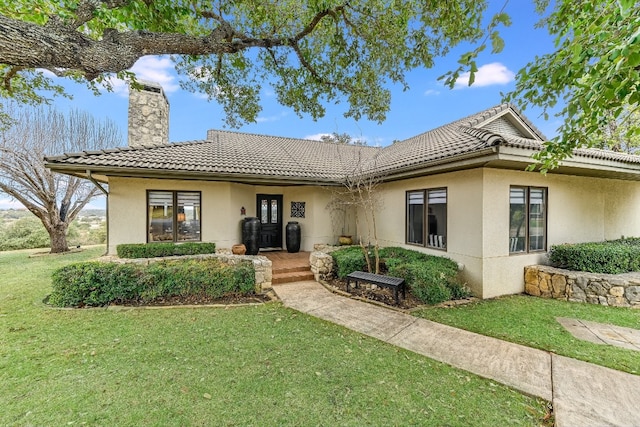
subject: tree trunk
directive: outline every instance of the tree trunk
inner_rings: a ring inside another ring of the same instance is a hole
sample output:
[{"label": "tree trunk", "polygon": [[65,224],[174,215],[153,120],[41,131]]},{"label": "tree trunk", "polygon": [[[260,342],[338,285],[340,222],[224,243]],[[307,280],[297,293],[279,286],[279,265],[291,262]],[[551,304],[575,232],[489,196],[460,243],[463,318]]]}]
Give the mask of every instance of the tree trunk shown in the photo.
[{"label": "tree trunk", "polygon": [[49,232],[51,243],[51,253],[60,253],[69,251],[66,234],[67,230],[67,226],[63,223],[60,223],[48,230]]}]

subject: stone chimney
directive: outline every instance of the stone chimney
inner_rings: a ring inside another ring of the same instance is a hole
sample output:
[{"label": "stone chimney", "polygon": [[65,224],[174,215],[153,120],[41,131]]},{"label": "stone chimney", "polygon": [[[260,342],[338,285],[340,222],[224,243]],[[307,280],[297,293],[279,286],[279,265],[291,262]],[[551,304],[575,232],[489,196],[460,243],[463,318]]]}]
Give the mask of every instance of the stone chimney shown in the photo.
[{"label": "stone chimney", "polygon": [[137,81],[142,87],[138,90],[129,88],[128,129],[128,146],[137,146],[151,144],[167,144],[169,141],[169,104],[161,85],[157,83],[140,80]]}]

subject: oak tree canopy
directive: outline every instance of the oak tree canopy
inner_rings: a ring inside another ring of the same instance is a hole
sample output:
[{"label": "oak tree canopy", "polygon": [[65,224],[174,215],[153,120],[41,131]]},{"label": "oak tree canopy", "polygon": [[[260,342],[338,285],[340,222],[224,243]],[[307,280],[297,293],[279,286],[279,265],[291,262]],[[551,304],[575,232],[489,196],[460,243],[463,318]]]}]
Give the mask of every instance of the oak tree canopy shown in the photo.
[{"label": "oak tree canopy", "polygon": [[[0,95],[28,103],[42,101],[47,94],[65,91],[43,70],[83,82],[94,88],[111,75],[132,79],[128,69],[143,55],[170,55],[181,78],[182,89],[204,93],[221,104],[231,127],[255,120],[260,110],[260,90],[270,84],[281,104],[315,119],[322,116],[328,103],[346,102],[346,117],[383,121],[390,105],[389,82],[409,88],[404,76],[413,69],[434,67],[436,59],[463,42],[471,43],[472,50],[460,57],[458,70],[442,70],[446,84],[453,85],[461,73],[477,71],[476,58],[488,46],[496,53],[505,45],[499,34],[500,26],[510,24],[507,12],[486,18],[487,0],[426,1],[422,0],[212,0],[0,0]],[[532,60],[517,76],[516,90],[505,98],[523,107],[534,105],[546,109],[562,103],[564,124],[558,139],[539,156],[551,165],[580,145],[591,144],[593,137],[613,115],[617,118],[623,111],[636,111],[640,103],[640,2],[632,0],[575,1],[557,0],[550,7],[549,0],[533,0],[541,14],[542,23],[556,39],[556,51]],[[640,132],[636,127],[630,127],[631,135]]]}]

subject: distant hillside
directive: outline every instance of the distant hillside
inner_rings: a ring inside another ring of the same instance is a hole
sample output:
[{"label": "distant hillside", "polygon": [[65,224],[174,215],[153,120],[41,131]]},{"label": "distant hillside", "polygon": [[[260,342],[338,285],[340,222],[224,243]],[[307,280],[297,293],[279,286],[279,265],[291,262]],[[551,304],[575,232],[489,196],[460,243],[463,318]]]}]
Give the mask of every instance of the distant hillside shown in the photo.
[{"label": "distant hillside", "polygon": [[[0,209],[0,219],[4,219],[13,220],[20,219],[26,217],[33,216],[27,209]],[[78,217],[89,217],[93,216],[100,217],[105,217],[107,212],[103,209],[83,209]]]},{"label": "distant hillside", "polygon": [[[38,218],[25,209],[0,209],[0,251],[35,248],[46,248],[50,243],[50,239],[44,227]],[[106,239],[106,213],[104,209],[88,209],[82,211],[69,226],[67,240],[70,247],[98,244],[104,244]]]},{"label": "distant hillside", "polygon": [[80,214],[79,216],[92,216],[105,217],[106,215],[106,210],[104,209],[83,209]]}]

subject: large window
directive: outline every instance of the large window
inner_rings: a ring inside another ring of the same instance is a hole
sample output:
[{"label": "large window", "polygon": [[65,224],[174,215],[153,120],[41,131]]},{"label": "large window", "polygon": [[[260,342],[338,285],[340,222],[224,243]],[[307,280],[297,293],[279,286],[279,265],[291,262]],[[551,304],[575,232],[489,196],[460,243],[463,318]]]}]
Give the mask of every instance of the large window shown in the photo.
[{"label": "large window", "polygon": [[523,253],[541,251],[546,251],[546,239],[547,219],[546,212],[547,188],[531,187],[510,187],[510,214],[509,237],[509,253]]},{"label": "large window", "polygon": [[407,243],[441,249],[446,249],[447,240],[447,192],[446,188],[408,191],[406,199],[407,206],[406,229],[406,239]]},{"label": "large window", "polygon": [[201,201],[201,192],[174,191],[147,191],[148,204],[148,242],[169,241],[179,242],[188,241],[200,241],[201,215],[200,209]]}]

